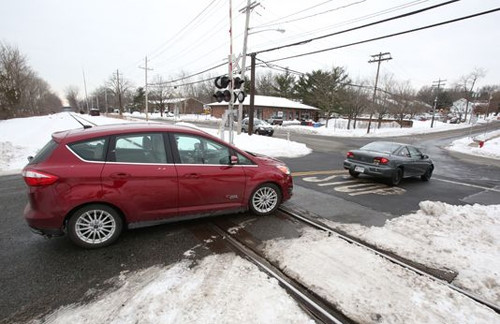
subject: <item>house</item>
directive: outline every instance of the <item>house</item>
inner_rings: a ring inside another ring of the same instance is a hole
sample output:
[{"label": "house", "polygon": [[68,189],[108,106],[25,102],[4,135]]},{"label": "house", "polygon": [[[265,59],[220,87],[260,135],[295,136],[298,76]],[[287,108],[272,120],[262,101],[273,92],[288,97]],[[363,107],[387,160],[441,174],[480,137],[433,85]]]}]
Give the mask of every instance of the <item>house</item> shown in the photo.
[{"label": "house", "polygon": [[154,108],[160,110],[163,106],[166,111],[175,112],[176,108],[178,108],[178,114],[202,114],[204,111],[204,104],[196,99],[192,98],[168,98],[170,99],[165,99],[161,102],[157,100],[150,100],[149,102]]},{"label": "house", "polygon": [[[308,120],[310,119],[317,120],[321,109],[303,104],[302,103],[285,98],[269,96],[256,95],[254,98],[254,117],[264,120],[267,120],[274,116],[282,117],[285,120]],[[207,104],[211,110],[211,116],[218,118],[222,118],[223,114],[228,107],[228,102],[219,102]],[[249,112],[250,100],[250,96],[247,96],[243,103],[243,116],[247,117]],[[233,107],[238,108],[238,103]]]}]

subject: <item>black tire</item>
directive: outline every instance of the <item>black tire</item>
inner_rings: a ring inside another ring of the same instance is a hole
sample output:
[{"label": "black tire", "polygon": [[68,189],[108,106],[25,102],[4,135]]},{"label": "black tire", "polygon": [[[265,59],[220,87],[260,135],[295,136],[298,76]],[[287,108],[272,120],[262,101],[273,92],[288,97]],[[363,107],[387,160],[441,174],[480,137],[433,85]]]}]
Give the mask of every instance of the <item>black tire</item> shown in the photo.
[{"label": "black tire", "polygon": [[123,222],[116,210],[108,206],[100,204],[92,204],[83,207],[75,211],[70,218],[67,227],[68,237],[77,245],[84,248],[98,248],[110,245],[117,240],[122,231],[123,226]]},{"label": "black tire", "polygon": [[403,177],[403,170],[400,168],[399,168],[395,170],[392,176],[389,181],[390,185],[394,186],[398,185],[401,181]]},{"label": "black tire", "polygon": [[355,172],[355,171],[350,169],[349,172],[350,175],[355,178],[358,178],[360,173],[359,172]]},{"label": "black tire", "polygon": [[252,194],[250,198],[249,205],[250,210],[256,215],[263,216],[271,214],[275,212],[278,208],[281,203],[281,192],[279,188],[274,184],[270,183],[266,183],[259,186]]},{"label": "black tire", "polygon": [[425,173],[421,176],[421,180],[424,181],[429,181],[432,176],[433,170],[433,166],[429,166]]}]

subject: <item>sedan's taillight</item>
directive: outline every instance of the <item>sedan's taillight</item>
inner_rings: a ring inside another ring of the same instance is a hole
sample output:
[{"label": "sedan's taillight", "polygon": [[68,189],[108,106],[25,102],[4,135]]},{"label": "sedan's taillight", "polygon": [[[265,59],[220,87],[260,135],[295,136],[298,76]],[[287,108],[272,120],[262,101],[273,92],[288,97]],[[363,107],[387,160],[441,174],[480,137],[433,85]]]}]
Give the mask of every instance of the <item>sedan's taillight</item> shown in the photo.
[{"label": "sedan's taillight", "polygon": [[347,158],[353,158],[354,156],[355,155],[351,152],[348,152],[347,154]]},{"label": "sedan's taillight", "polygon": [[50,185],[56,182],[59,178],[57,176],[42,172],[38,171],[29,170],[27,171],[23,171],[22,173],[24,180],[28,186],[43,186]]},{"label": "sedan's taillight", "polygon": [[389,159],[388,159],[384,157],[375,157],[374,159],[374,163],[377,164],[382,164],[384,165],[389,163]]}]

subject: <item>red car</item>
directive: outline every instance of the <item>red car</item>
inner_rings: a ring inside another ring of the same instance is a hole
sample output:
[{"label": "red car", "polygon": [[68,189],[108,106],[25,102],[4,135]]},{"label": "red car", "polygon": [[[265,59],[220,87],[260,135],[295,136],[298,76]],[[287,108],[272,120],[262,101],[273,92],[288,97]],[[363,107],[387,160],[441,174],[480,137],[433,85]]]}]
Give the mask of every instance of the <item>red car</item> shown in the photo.
[{"label": "red car", "polygon": [[68,235],[73,242],[82,247],[95,248],[109,245],[116,240],[124,228],[132,228],[184,219],[240,212],[249,210],[258,215],[266,215],[274,212],[282,202],[291,197],[293,186],[290,170],[283,162],[273,158],[245,152],[202,131],[188,127],[170,126],[159,124],[122,124],[56,132],[52,138],[24,169],[22,174],[28,186],[29,201],[25,209],[24,215],[30,227],[37,233],[47,236]]}]

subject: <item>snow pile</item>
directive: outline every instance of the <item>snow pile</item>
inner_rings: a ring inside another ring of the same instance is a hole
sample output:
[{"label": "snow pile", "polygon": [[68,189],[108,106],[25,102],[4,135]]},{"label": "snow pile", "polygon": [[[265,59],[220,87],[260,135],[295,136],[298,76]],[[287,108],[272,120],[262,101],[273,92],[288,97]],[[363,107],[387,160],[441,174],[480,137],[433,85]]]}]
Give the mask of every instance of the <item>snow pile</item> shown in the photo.
[{"label": "snow pile", "polygon": [[492,205],[488,206],[476,205],[455,206],[440,202],[425,201],[420,203],[420,210],[415,213],[388,220],[383,227],[366,227],[356,224],[342,224],[326,221],[327,223],[363,240],[401,256],[434,268],[454,270],[458,275],[453,284],[475,293],[496,304],[500,304],[500,205]]},{"label": "snow pile", "polygon": [[58,310],[44,318],[33,321],[32,323],[113,323],[278,323],[314,323],[286,293],[275,279],[271,279],[251,263],[233,254],[208,256],[193,268],[190,261],[183,261],[168,267],[153,267],[131,274],[122,274],[118,279],[120,287],[87,305],[72,305]]},{"label": "snow pile", "polygon": [[326,233],[307,228],[299,239],[269,241],[266,245],[266,252],[269,257],[279,264],[282,271],[299,280],[312,290],[336,306],[353,321],[360,323],[499,323],[500,316],[493,311],[484,307],[443,285],[398,266],[360,247],[356,246],[334,236],[328,237]]},{"label": "snow pile", "polygon": [[[455,141],[447,148],[450,150],[457,151],[462,153],[486,157],[496,159],[500,159],[500,131],[492,131],[494,132],[489,132],[475,138],[466,137]],[[480,141],[484,141],[484,146],[479,148],[478,142]]]}]

